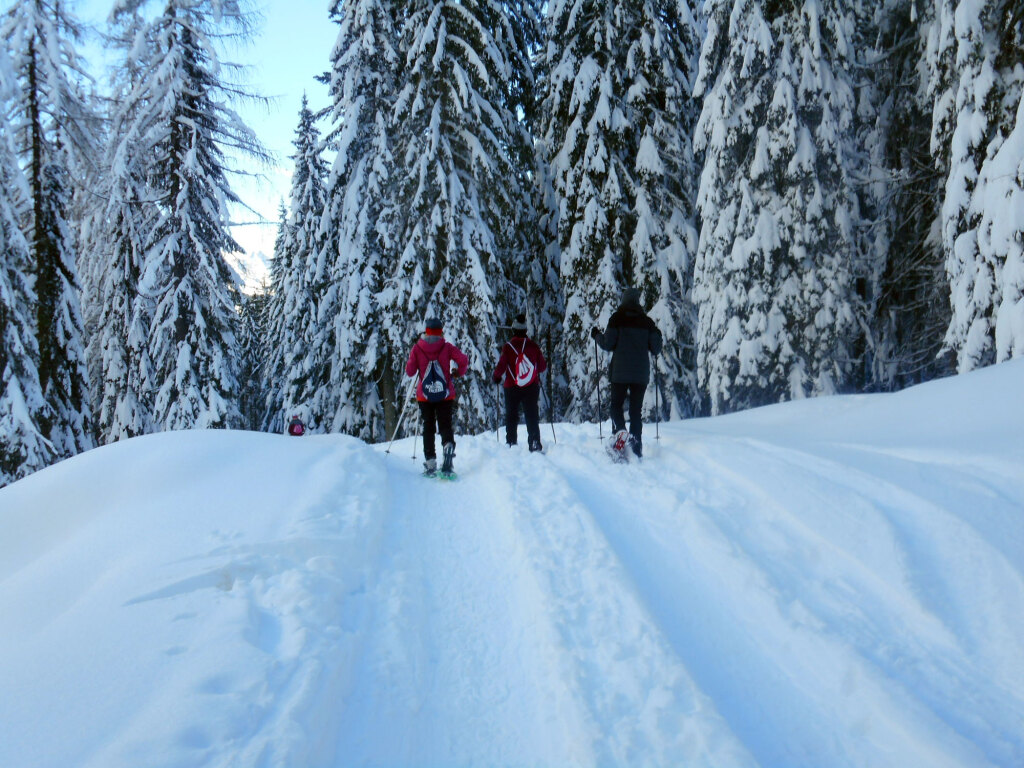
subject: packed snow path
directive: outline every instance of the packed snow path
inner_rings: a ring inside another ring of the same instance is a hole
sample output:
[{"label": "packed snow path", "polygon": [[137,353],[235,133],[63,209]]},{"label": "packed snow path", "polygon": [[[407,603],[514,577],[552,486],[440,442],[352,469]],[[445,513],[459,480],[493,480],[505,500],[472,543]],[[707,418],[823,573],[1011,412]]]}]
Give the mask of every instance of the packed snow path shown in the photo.
[{"label": "packed snow path", "polygon": [[546,456],[501,446],[493,433],[459,440],[456,484],[421,478],[411,441],[397,442],[391,454],[344,437],[289,438],[241,433],[183,433],[153,436],[93,451],[0,492],[0,766],[662,765],[667,766],[1020,766],[1024,758],[1024,410],[1019,402],[1024,366],[1011,365],[891,396],[837,398],[779,406],[728,418],[665,424],[642,465],[609,465],[592,426],[545,428]]}]

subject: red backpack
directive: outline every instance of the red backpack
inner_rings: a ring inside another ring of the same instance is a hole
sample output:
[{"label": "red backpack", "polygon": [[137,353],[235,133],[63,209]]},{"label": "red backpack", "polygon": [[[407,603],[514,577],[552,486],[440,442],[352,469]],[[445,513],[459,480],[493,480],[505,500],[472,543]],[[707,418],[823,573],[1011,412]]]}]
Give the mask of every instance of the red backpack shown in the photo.
[{"label": "red backpack", "polygon": [[512,365],[509,369],[509,374],[518,387],[525,387],[530,385],[536,381],[538,377],[536,367],[530,357],[525,354],[527,340],[524,338],[521,350],[517,350],[511,342],[507,342],[516,354]]}]

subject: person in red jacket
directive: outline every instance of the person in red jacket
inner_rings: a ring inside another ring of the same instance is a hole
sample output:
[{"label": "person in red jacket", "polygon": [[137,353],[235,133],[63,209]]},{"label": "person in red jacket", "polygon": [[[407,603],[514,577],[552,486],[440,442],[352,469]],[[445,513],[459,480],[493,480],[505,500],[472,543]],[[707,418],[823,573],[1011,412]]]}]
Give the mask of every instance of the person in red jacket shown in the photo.
[{"label": "person in red jacket", "polygon": [[492,380],[499,384],[504,376],[506,441],[510,447],[517,444],[517,431],[520,406],[526,419],[529,450],[533,452],[542,450],[540,437],[538,400],[540,392],[539,374],[546,370],[546,361],[538,345],[527,336],[526,317],[520,313],[512,323],[512,337],[503,347],[500,357],[492,375]]},{"label": "person in red jacket", "polygon": [[416,395],[423,420],[424,469],[427,474],[434,474],[437,470],[435,440],[436,431],[440,432],[444,457],[441,472],[452,472],[455,447],[453,416],[456,396],[451,365],[456,364],[455,376],[464,376],[468,369],[468,358],[462,351],[444,339],[442,323],[438,318],[431,318],[427,320],[424,335],[412,346],[406,367],[407,376],[418,376]]}]

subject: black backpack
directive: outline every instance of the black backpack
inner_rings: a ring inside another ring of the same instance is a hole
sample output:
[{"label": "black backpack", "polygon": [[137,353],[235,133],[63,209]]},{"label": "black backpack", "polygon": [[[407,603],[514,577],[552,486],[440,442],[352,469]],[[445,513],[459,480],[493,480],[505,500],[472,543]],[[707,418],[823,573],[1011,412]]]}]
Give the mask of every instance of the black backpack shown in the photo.
[{"label": "black backpack", "polygon": [[438,360],[430,360],[422,382],[422,390],[425,400],[429,402],[440,402],[446,400],[449,394],[447,381],[442,368]]}]

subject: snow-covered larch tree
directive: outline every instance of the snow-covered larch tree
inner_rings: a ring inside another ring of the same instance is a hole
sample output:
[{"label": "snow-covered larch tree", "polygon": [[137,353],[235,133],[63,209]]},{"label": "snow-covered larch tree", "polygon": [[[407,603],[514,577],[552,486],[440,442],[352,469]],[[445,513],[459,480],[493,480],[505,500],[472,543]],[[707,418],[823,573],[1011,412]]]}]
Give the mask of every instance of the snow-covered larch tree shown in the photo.
[{"label": "snow-covered larch tree", "polygon": [[416,0],[408,4],[402,47],[405,57],[402,88],[396,99],[392,152],[397,165],[391,199],[395,202],[383,218],[387,241],[400,249],[396,267],[384,289],[383,325],[391,349],[401,350],[401,359],[422,329],[425,316],[436,315],[444,321],[446,337],[470,356],[470,374],[460,384],[460,428],[472,431],[492,424],[496,393],[488,378],[498,342],[497,328],[524,299],[522,288],[514,284],[507,271],[526,192],[519,181],[526,175],[516,167],[517,155],[511,152],[518,118],[508,104],[509,54],[494,19],[509,12],[508,6],[484,0]]},{"label": "snow-covered larch tree", "polygon": [[390,0],[336,0],[331,7],[331,17],[340,27],[333,51],[329,85],[332,101],[329,141],[338,148],[327,184],[328,203],[322,220],[327,243],[316,282],[324,287],[319,308],[316,347],[328,351],[328,385],[320,388],[310,409],[319,423],[331,431],[338,431],[377,441],[392,433],[396,425],[397,381],[401,351],[389,346],[381,312],[384,278],[393,272],[397,247],[381,226],[382,213],[388,204],[394,163],[391,151],[392,114],[401,62],[398,50],[398,5]]},{"label": "snow-covered larch tree", "polygon": [[[253,18],[242,1],[169,0],[145,31],[145,41],[135,48],[150,63],[137,87],[142,93],[135,134],[145,138],[147,145],[139,148],[147,158],[147,178],[160,207],[160,216],[143,243],[146,261],[139,291],[155,298],[149,348],[154,377],[148,389],[154,390],[152,417],[154,428],[166,430],[233,426],[239,422],[236,369],[237,344],[232,275],[223,254],[242,250],[229,234],[227,203],[239,201],[229,184],[226,148],[261,160],[266,155],[256,138],[229,106],[232,99],[247,95],[237,84],[224,78],[239,68],[222,59],[214,44],[225,38],[245,38],[250,32]],[[146,0],[123,0],[126,10],[142,5]]]},{"label": "snow-covered larch tree", "polygon": [[703,220],[694,279],[694,295],[698,310],[698,372],[713,414],[848,388],[855,365],[854,355],[862,322],[862,302],[856,292],[858,261],[855,245],[860,212],[848,172],[855,120],[855,93],[851,79],[853,23],[849,5],[835,0],[764,4],[750,0],[713,0],[707,6],[708,34],[703,47],[697,91],[705,100],[697,131],[697,150],[707,153],[697,201]]},{"label": "snow-covered larch tree", "polygon": [[37,372],[38,353],[31,310],[35,301],[33,281],[29,269],[29,246],[20,227],[29,198],[29,191],[17,162],[6,116],[6,107],[15,90],[13,72],[5,50],[0,49],[0,487],[44,467],[53,460],[52,448],[40,431],[40,425],[48,421],[47,408]]},{"label": "snow-covered larch tree", "polygon": [[33,0],[14,4],[0,20],[0,34],[13,60],[18,87],[11,111],[17,151],[28,182],[30,201],[26,230],[34,282],[39,381],[49,408],[39,427],[52,444],[55,458],[66,458],[94,446],[94,441],[77,270],[76,237],[66,215],[73,191],[69,171],[74,157],[87,152],[93,141],[90,133],[94,119],[82,93],[82,70],[74,47],[79,25],[63,3]]},{"label": "snow-covered larch tree", "polygon": [[952,318],[944,342],[956,355],[960,373],[1024,354],[1024,122],[1024,9],[1014,0],[980,0],[976,2],[940,3],[939,28],[953,32],[939,41],[955,47],[953,71],[947,91],[936,98],[936,133],[941,142],[946,125],[952,128],[949,141],[950,172],[945,191],[942,234],[951,293]]},{"label": "snow-covered larch tree", "polygon": [[570,397],[567,416],[574,419],[594,417],[597,409],[597,387],[604,365],[598,365],[589,335],[592,327],[605,325],[626,286],[638,286],[667,340],[661,370],[665,372],[665,390],[675,412],[691,412],[694,393],[692,366],[692,313],[687,309],[689,277],[696,245],[693,197],[695,166],[690,138],[698,111],[692,98],[700,34],[690,2],[611,2],[559,0],[551,4],[548,14],[548,41],[544,67],[546,94],[543,110],[543,145],[550,164],[556,205],[560,276],[565,304],[562,339]]}]

